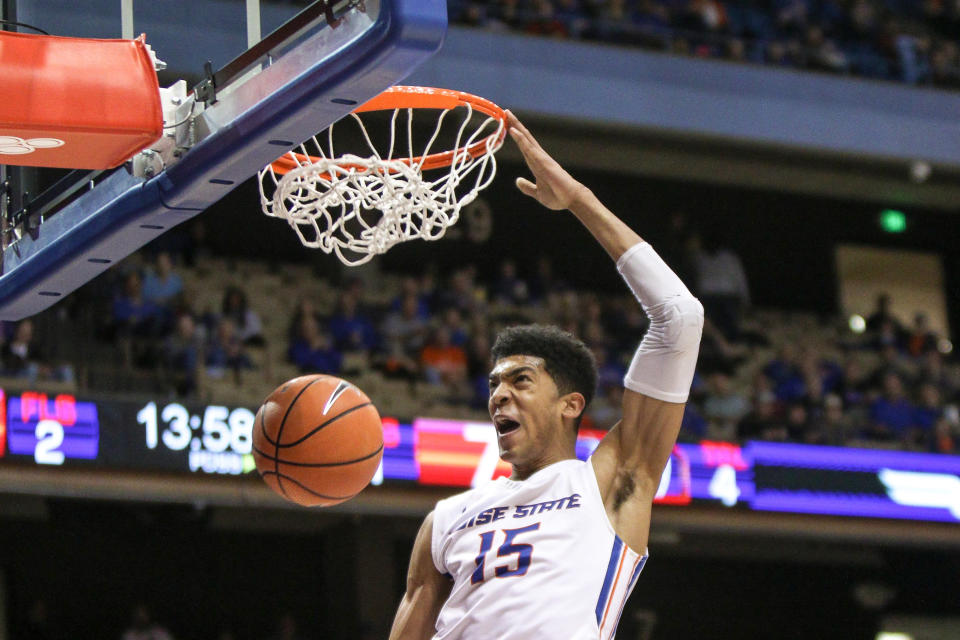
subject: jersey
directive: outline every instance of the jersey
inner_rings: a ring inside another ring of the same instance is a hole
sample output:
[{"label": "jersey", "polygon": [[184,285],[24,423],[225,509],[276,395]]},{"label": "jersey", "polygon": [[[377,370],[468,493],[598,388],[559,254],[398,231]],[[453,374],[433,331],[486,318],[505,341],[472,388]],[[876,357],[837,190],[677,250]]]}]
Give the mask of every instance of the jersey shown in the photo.
[{"label": "jersey", "polygon": [[621,611],[648,557],[633,551],[616,535],[606,513],[591,461],[565,460],[543,468],[521,482],[503,477],[436,503],[431,548],[435,568],[453,581],[450,595],[437,617],[435,640],[562,638],[566,640],[605,640],[614,637]]}]

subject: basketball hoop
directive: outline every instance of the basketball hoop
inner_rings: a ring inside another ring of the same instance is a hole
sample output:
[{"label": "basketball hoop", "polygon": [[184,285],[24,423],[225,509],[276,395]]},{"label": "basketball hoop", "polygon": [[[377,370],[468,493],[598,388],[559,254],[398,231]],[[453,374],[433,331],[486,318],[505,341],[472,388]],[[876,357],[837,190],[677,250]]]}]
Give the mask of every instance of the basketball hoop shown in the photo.
[{"label": "basketball hoop", "polygon": [[[325,145],[315,136],[259,172],[261,206],[265,215],[286,219],[304,246],[335,254],[345,265],[360,265],[399,243],[414,239],[437,240],[458,220],[461,208],[474,200],[480,190],[488,186],[496,174],[495,152],[502,146],[506,131],[505,111],[488,100],[459,91],[411,86],[394,86],[353,111],[349,116],[359,127],[363,151],[337,154],[334,145],[334,125],[327,130]],[[361,114],[390,111],[388,145],[383,153],[376,148]],[[415,144],[413,113],[424,110],[438,111],[432,134],[421,147]],[[434,151],[449,116],[453,112],[454,126],[449,128],[452,150]],[[405,124],[399,114],[406,112]]]}]

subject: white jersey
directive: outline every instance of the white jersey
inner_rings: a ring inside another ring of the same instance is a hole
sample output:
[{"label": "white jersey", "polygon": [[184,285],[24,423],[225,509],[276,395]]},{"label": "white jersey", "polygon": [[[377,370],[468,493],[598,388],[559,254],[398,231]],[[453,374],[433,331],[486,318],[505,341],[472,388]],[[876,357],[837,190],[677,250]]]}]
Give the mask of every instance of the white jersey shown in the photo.
[{"label": "white jersey", "polygon": [[563,460],[538,471],[522,482],[501,478],[437,503],[433,518],[432,557],[437,570],[453,579],[452,592],[437,617],[435,640],[528,640],[535,638],[574,640],[605,640],[614,637],[621,611],[647,559],[628,547],[615,533],[607,517],[591,462]]}]

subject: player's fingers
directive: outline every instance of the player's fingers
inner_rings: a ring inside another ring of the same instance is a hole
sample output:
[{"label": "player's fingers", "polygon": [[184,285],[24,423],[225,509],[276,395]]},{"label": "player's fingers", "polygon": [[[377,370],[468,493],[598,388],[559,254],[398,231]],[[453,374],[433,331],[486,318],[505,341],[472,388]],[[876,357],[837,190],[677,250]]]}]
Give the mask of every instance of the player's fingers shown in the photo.
[{"label": "player's fingers", "polygon": [[539,175],[545,165],[547,154],[532,138],[529,134],[514,128],[511,128],[510,132],[527,165],[535,175]]},{"label": "player's fingers", "polygon": [[507,123],[509,127],[518,129],[526,132],[526,128],[524,126],[516,116],[513,112],[508,109],[504,111],[507,117]]},{"label": "player's fingers", "polygon": [[527,146],[530,150],[539,148],[539,145],[532,135],[513,113],[507,110],[507,121],[510,133],[518,145],[522,145]]},{"label": "player's fingers", "polygon": [[526,156],[533,149],[529,135],[519,128],[515,126],[510,126],[509,131],[510,135],[521,151]]},{"label": "player's fingers", "polygon": [[523,177],[518,177],[515,182],[516,185],[519,190],[526,195],[535,198],[537,193],[537,188],[535,184]]}]

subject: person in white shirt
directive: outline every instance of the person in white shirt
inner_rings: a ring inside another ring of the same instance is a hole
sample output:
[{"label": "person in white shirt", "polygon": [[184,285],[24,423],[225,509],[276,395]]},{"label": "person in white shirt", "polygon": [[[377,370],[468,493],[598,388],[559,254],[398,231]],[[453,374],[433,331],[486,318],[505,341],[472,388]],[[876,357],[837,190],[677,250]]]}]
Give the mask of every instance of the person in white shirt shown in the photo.
[{"label": "person in white shirt", "polygon": [[596,387],[596,364],[583,343],[557,328],[537,325],[505,329],[494,344],[488,408],[496,430],[501,458],[512,464],[513,474],[439,502],[424,521],[412,551],[406,587],[389,639],[527,640],[534,638],[577,640],[613,638],[623,606],[646,561],[652,501],[676,440],[695,367],[703,323],[703,307],[651,247],[549,156],[513,114],[508,112],[508,128],[536,181],[518,178],[517,188],[551,210],[570,210],[609,254],[651,321],[624,380],[623,417],[606,435],[589,460],[581,462],[575,456],[577,427]]}]

